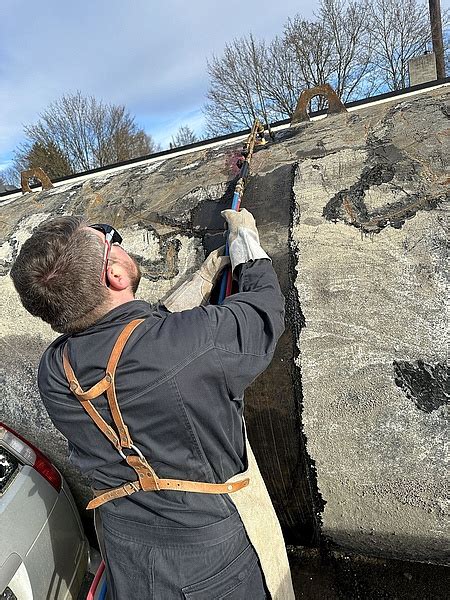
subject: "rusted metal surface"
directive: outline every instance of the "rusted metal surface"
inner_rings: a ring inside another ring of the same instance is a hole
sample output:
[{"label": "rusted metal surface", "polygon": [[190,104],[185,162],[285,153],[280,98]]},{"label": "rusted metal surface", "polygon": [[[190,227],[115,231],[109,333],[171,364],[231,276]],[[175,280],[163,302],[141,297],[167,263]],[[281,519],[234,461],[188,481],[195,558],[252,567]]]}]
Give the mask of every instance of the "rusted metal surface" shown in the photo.
[{"label": "rusted metal surface", "polygon": [[23,193],[28,193],[32,192],[32,191],[29,185],[30,178],[35,178],[41,182],[43,190],[48,190],[54,187],[50,179],[42,168],[36,167],[21,172],[21,188]]},{"label": "rusted metal surface", "polygon": [[335,114],[348,112],[346,108],[333,88],[328,83],[323,85],[314,87],[304,91],[301,94],[292,118],[291,126],[303,122],[309,121],[307,109],[311,100],[317,96],[322,96],[327,98],[328,102],[328,114]]}]

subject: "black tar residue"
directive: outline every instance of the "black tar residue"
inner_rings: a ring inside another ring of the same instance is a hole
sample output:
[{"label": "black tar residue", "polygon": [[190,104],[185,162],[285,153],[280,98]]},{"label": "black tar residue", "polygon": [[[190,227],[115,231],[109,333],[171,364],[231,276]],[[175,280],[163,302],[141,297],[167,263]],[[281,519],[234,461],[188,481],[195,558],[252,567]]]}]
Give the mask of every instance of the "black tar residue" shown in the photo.
[{"label": "black tar residue", "polygon": [[419,409],[426,413],[430,413],[442,406],[449,403],[449,398],[450,392],[448,380],[448,367],[444,362],[431,365],[420,360],[414,362],[400,361],[394,361],[395,384],[400,387]]},{"label": "black tar residue", "polygon": [[[302,329],[307,325],[303,314],[297,289],[295,283],[297,276],[296,265],[301,259],[298,253],[298,249],[292,235],[293,227],[299,220],[298,206],[292,187],[291,191],[290,206],[289,247],[289,261],[288,265],[289,279],[289,290],[286,300],[286,321],[290,323],[292,330],[293,355],[292,382],[298,413],[298,422],[302,424],[303,400],[302,378],[301,367],[297,366],[297,360],[299,356],[298,340]],[[313,512],[313,518],[309,525],[311,531],[310,538],[315,546],[322,544],[321,536],[322,516],[325,506],[325,502],[318,487],[317,472],[315,462],[307,452],[307,439],[301,426],[299,432],[299,437],[301,457],[309,488]],[[298,162],[292,167],[292,186],[296,176],[298,168]]]},{"label": "black tar residue", "polygon": [[292,402],[292,408],[295,412],[295,417],[289,426],[295,425],[295,430],[285,429],[285,443],[291,444],[289,455],[292,462],[289,470],[282,474],[290,484],[286,492],[286,507],[281,521],[284,529],[286,543],[291,543],[309,546],[319,544],[321,523],[320,514],[325,506],[320,494],[314,462],[308,454],[302,423],[303,401],[301,370],[294,362],[299,353],[297,342],[301,330],[306,324],[301,308],[295,282],[297,274],[295,267],[299,259],[292,238],[292,225],[297,216],[297,205],[293,189],[297,171],[298,163],[281,165],[263,176],[251,176],[242,204],[254,214],[261,231],[270,231],[272,223],[280,225],[290,234],[286,240],[288,247],[279,255],[272,256],[273,265],[277,272],[281,288],[286,298],[286,338],[280,340],[276,351],[282,350],[283,344],[287,344],[286,351],[291,367],[286,373],[293,393],[292,398],[283,398],[285,403]]},{"label": "black tar residue", "polygon": [[202,233],[216,231],[224,232],[224,220],[221,215],[221,211],[226,209],[231,208],[234,190],[238,179],[236,176],[233,180],[229,181],[222,197],[215,199],[206,199],[199,203],[191,212],[191,225],[193,230]]},{"label": "black tar residue", "polygon": [[341,218],[342,206],[345,198],[351,199],[352,204],[358,215],[360,221],[367,221],[370,217],[366,206],[364,202],[365,193],[371,186],[389,182],[393,179],[394,171],[392,165],[384,166],[379,165],[371,168],[367,167],[364,169],[358,182],[352,186],[337,193],[327,204],[323,210],[323,216],[330,220],[336,221]]},{"label": "black tar residue", "polygon": [[[250,407],[257,399],[252,388],[247,393],[247,423],[256,451],[267,452],[266,440],[278,432],[284,434],[284,443],[275,448],[280,456],[280,466],[271,457],[261,466],[267,471],[269,488],[279,485],[280,476],[284,479],[287,489],[283,496],[274,494],[275,505],[287,542],[304,546],[317,546],[320,542],[320,514],[325,505],[318,489],[314,463],[308,455],[302,425],[303,398],[300,368],[293,364],[299,353],[297,345],[298,336],[305,323],[295,286],[297,255],[292,239],[292,223],[296,216],[296,204],[293,188],[298,164],[285,164],[262,176],[255,174],[249,178],[243,198],[243,206],[253,213],[261,232],[267,232],[270,236],[274,225],[289,233],[283,246],[282,240],[278,240],[279,247],[272,257],[273,265],[277,272],[281,288],[286,298],[286,331],[278,343],[273,365],[255,382],[255,386],[262,385],[266,394],[274,394],[279,390],[291,390],[281,400],[290,412],[288,420],[284,423],[274,416],[271,435],[267,437],[263,427],[253,420]],[[223,220],[219,211],[232,205],[230,194],[234,189],[234,179],[222,198],[216,200],[204,199],[191,213],[193,231],[203,235],[203,245],[207,253],[223,243]],[[280,359],[290,364],[289,368],[279,368]],[[217,289],[214,289],[211,300],[214,304],[217,298]],[[259,414],[274,409],[259,407]],[[283,469],[281,473],[276,472],[278,467]]]},{"label": "black tar residue", "polygon": [[323,210],[323,215],[327,220],[334,221],[342,220],[369,233],[378,233],[387,226],[399,229],[403,226],[406,220],[413,217],[420,210],[430,210],[436,207],[444,198],[429,198],[414,194],[407,195],[404,200],[392,203],[374,211],[369,211],[365,203],[365,193],[371,187],[391,182],[396,172],[392,164],[364,168],[359,180],[348,189],[341,190],[327,203]]},{"label": "black tar residue", "polygon": [[[330,199],[323,210],[323,216],[328,220],[335,222],[339,220],[357,228],[368,234],[378,233],[388,226],[399,229],[405,224],[406,220],[412,218],[421,210],[430,210],[437,207],[439,203],[445,200],[446,194],[433,198],[421,193],[408,194],[401,186],[393,181],[395,176],[400,182],[405,180],[409,181],[413,178],[420,177],[420,169],[417,163],[409,158],[402,150],[392,143],[393,116],[399,110],[395,107],[388,111],[378,128],[369,133],[366,143],[368,154],[368,162],[361,174],[358,181],[347,189],[343,189]],[[365,204],[366,192],[373,186],[379,186],[384,183],[391,183],[392,189],[402,191],[404,196],[401,200],[370,211]]]}]

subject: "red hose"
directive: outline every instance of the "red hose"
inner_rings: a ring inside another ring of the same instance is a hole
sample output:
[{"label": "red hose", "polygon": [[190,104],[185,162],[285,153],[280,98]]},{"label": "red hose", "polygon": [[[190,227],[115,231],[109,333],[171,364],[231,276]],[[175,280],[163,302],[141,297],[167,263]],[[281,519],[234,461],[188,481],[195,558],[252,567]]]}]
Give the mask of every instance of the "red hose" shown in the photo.
[{"label": "red hose", "polygon": [[90,587],[87,595],[86,600],[94,600],[94,595],[96,591],[97,587],[102,576],[105,568],[105,563],[102,561],[96,573],[93,581]]}]

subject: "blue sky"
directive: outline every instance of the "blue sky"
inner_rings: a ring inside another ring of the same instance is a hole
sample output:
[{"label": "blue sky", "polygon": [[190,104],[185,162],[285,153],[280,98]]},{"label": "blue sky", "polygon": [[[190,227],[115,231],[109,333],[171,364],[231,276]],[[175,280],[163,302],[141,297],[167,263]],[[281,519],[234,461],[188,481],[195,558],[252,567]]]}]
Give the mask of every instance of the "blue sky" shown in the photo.
[{"label": "blue sky", "polygon": [[125,105],[137,123],[165,147],[180,125],[187,124],[200,134],[203,127],[202,107],[208,87],[206,62],[213,54],[220,55],[226,42],[252,32],[259,38],[269,40],[280,33],[288,17],[298,13],[310,18],[319,1],[284,0],[277,2],[262,0],[191,0],[167,0],[163,2],[148,0],[104,0],[68,2],[57,0],[44,0],[38,3],[27,0],[0,0],[0,171],[9,164],[14,149],[23,137],[23,125],[35,122],[48,105],[63,94],[77,90],[107,102]]},{"label": "blue sky", "polygon": [[[23,140],[23,125],[36,122],[41,112],[63,94],[78,91],[104,101],[125,105],[140,126],[165,148],[180,125],[187,124],[199,134],[203,128],[202,108],[208,87],[206,61],[214,54],[220,56],[226,42],[252,32],[256,37],[270,40],[282,31],[287,18],[299,14],[310,19],[320,0],[245,0],[167,0],[163,3],[152,0],[80,0],[76,1],[54,0],[0,0],[0,171],[9,165],[14,148]],[[450,7],[450,0],[441,0],[442,11]]]}]

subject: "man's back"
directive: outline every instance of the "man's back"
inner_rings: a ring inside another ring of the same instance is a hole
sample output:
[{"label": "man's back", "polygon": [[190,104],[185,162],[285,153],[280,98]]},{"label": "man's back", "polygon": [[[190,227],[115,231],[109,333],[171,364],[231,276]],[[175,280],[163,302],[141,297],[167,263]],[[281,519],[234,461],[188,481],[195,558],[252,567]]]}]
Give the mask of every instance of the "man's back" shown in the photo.
[{"label": "man's back", "polygon": [[[230,600],[266,598],[268,588],[275,600],[293,598],[288,562],[279,523],[250,448],[246,446],[242,419],[244,390],[268,365],[284,326],[284,302],[270,259],[259,244],[259,236],[252,215],[244,210],[222,212],[229,225],[229,258],[221,255],[221,250],[213,251],[198,270],[165,300],[167,308],[152,310],[148,304],[134,299],[140,276],[139,264],[121,247],[121,234],[110,224],[89,224],[82,217],[63,216],[42,224],[24,244],[10,274],[25,308],[63,333],[46,351],[40,363],[38,380],[41,397],[55,426],[68,438],[71,460],[101,493],[89,507],[98,506],[95,515],[111,600],[134,598],[176,599],[226,597]],[[228,261],[240,289],[220,306],[207,305],[214,283]],[[158,477],[169,487],[162,490],[155,484]]]},{"label": "man's back", "polygon": [[[69,360],[83,389],[87,389],[102,378],[113,346],[123,327],[134,318],[145,318],[128,341],[117,369],[116,386],[119,405],[133,441],[150,463],[159,477],[221,483],[245,468],[244,443],[242,428],[243,390],[270,362],[277,340],[283,329],[283,301],[273,269],[267,259],[242,266],[239,283],[242,293],[233,295],[222,307],[209,306],[172,314],[162,308],[154,310],[145,302],[135,301],[119,306],[94,325],[77,335],[59,337],[44,354],[39,371],[39,386],[44,403],[57,428],[68,438],[71,451],[71,461],[90,477],[96,489],[112,488],[135,479],[135,475],[112,445],[100,432],[70,391],[62,366],[62,350],[67,343]],[[196,527],[216,522],[231,515],[235,510],[229,496],[167,491],[163,492],[138,492],[129,497],[107,503],[101,510],[141,522]],[[105,420],[112,423],[104,396],[92,401]]]}]

